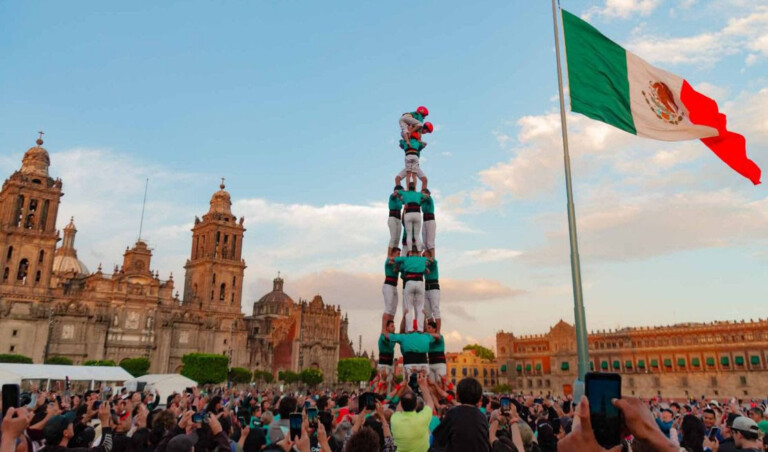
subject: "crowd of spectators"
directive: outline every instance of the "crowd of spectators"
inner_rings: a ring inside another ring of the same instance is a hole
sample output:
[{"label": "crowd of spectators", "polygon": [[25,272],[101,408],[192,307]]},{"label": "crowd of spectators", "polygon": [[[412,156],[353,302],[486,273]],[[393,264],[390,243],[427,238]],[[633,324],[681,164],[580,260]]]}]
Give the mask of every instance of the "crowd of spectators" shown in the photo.
[{"label": "crowd of spectators", "polygon": [[[592,430],[587,398],[576,402],[568,396],[510,394],[510,409],[501,409],[499,395],[485,393],[477,379],[465,378],[454,387],[443,388],[421,375],[387,393],[371,391],[318,390],[282,392],[275,388],[184,388],[162,400],[151,387],[142,392],[89,390],[82,393],[30,391],[21,394],[19,407],[6,409],[2,422],[0,452],[258,452],[262,451],[335,452],[503,452],[602,451]],[[674,400],[621,398],[613,403],[621,411],[624,426],[623,445],[610,450],[717,452],[768,450],[768,417],[765,400]],[[300,419],[302,426],[291,428],[291,419]]]}]

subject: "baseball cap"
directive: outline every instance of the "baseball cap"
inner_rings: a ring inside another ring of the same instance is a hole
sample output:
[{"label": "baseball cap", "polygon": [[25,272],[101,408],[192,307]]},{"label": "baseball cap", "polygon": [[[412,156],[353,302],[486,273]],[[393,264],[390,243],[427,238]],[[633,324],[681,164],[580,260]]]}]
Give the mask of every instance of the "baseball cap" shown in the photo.
[{"label": "baseball cap", "polygon": [[748,432],[758,434],[760,430],[757,424],[751,419],[747,417],[743,416],[738,416],[733,422],[732,429],[742,432]]},{"label": "baseball cap", "polygon": [[718,401],[713,399],[714,400],[710,400],[709,404],[711,405],[718,406],[719,408],[719,403]]},{"label": "baseball cap", "polygon": [[46,423],[43,429],[43,436],[46,440],[46,444],[51,446],[58,445],[61,441],[63,437],[63,432],[67,429],[70,424],[73,424],[75,417],[75,412],[70,411],[62,415],[55,416]]}]

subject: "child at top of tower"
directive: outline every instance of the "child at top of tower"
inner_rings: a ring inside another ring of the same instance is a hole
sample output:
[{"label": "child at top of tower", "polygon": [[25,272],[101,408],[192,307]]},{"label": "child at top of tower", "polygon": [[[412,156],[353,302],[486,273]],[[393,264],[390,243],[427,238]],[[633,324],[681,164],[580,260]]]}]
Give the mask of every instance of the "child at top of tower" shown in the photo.
[{"label": "child at top of tower", "polygon": [[[421,132],[412,132],[409,136],[408,141],[400,140],[399,144],[405,153],[405,173],[406,185],[416,184],[417,176],[422,179],[427,179],[420,170],[419,162],[420,156],[420,152],[426,148],[427,144],[421,140]],[[422,182],[422,186],[424,186],[424,182]]]},{"label": "child at top of tower", "polygon": [[424,119],[429,113],[427,108],[423,106],[419,106],[416,111],[403,113],[399,121],[401,132],[401,137],[404,141],[408,141],[410,134],[414,132],[419,131],[423,128],[424,124],[423,123]]}]

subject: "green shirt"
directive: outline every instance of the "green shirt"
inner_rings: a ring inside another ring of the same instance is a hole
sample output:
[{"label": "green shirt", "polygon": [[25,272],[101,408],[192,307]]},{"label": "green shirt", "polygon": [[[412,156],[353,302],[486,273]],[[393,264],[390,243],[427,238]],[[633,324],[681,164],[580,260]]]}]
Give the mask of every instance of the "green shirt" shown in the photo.
[{"label": "green shirt", "polygon": [[424,116],[421,114],[417,112],[410,112],[410,115],[415,119],[423,123],[424,121]]},{"label": "green shirt", "polygon": [[389,210],[401,210],[403,206],[403,202],[399,197],[394,194],[391,194],[389,198]]},{"label": "green shirt", "polygon": [[429,353],[433,353],[438,352],[444,353],[445,351],[445,346],[444,339],[442,335],[440,335],[440,339],[438,340],[434,340],[430,343],[429,348]]},{"label": "green shirt", "polygon": [[433,416],[432,409],[426,405],[420,412],[397,412],[392,415],[391,420],[391,425],[392,435],[398,452],[427,452],[429,448],[429,425]]},{"label": "green shirt", "polygon": [[398,190],[404,204],[413,203],[420,204],[424,202],[426,198],[425,195],[420,192],[416,191],[412,191]]},{"label": "green shirt", "polygon": [[425,148],[425,143],[421,141],[414,138],[410,138],[408,143],[401,139],[399,142],[399,146],[405,151],[408,151],[410,148],[416,152],[417,157],[420,157],[420,152]]},{"label": "green shirt", "polygon": [[435,340],[433,336],[427,333],[413,332],[414,333],[402,334],[389,334],[390,342],[395,342],[400,344],[402,354],[403,353],[428,353],[430,348],[431,343]]},{"label": "green shirt", "polygon": [[430,196],[423,202],[422,207],[422,211],[425,213],[434,214],[434,202],[432,197]]},{"label": "green shirt", "polygon": [[395,349],[395,343],[387,339],[384,334],[381,334],[378,341],[378,345],[379,355],[383,354],[394,355]]},{"label": "green shirt", "polygon": [[425,274],[425,281],[437,281],[439,276],[437,259],[433,260],[432,261],[432,262],[427,265],[427,269],[430,270],[428,271],[430,272]]},{"label": "green shirt", "polygon": [[391,264],[389,259],[388,258],[385,262],[385,268],[384,266],[385,276],[388,277],[394,277],[396,280],[398,277],[398,273],[400,272],[395,271],[395,264]]},{"label": "green shirt", "polygon": [[417,273],[424,274],[426,270],[428,258],[421,256],[410,256],[406,257],[398,257],[394,259],[394,263],[399,265],[401,271],[405,273]]}]

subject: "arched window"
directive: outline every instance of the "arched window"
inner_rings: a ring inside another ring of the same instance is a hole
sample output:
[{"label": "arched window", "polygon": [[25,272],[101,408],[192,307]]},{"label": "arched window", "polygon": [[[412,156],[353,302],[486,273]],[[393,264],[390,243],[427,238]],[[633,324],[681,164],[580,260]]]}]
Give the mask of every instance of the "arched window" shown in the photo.
[{"label": "arched window", "polygon": [[25,281],[26,279],[29,265],[28,260],[25,258],[20,261],[18,268],[17,275],[17,280],[21,281]]},{"label": "arched window", "polygon": [[44,250],[41,250],[39,253],[38,260],[38,264],[42,264],[44,259],[45,254]]},{"label": "arched window", "polygon": [[23,208],[25,200],[24,195],[18,195],[14,215],[14,221],[16,226],[20,226],[23,213]]},{"label": "arched window", "polygon": [[223,282],[220,286],[219,300],[222,301],[225,299],[226,290],[226,286]]},{"label": "arched window", "polygon": [[41,279],[41,272],[39,269],[36,273],[35,280],[35,284],[39,283]]},{"label": "arched window", "polygon": [[34,227],[35,221],[35,217],[34,213],[31,213],[27,215],[26,220],[24,226],[27,229],[31,229]]},{"label": "arched window", "polygon": [[8,280],[9,276],[9,267],[5,267],[3,275],[3,280],[4,282]]},{"label": "arched window", "polygon": [[217,274],[213,273],[212,280],[212,284],[215,284],[216,282],[216,275]]},{"label": "arched window", "polygon": [[6,260],[10,260],[12,258],[13,250],[13,246],[9,246],[8,248]]},{"label": "arched window", "polygon": [[45,200],[43,206],[42,212],[41,212],[39,228],[41,230],[45,230],[47,221],[50,202],[49,200]]}]

